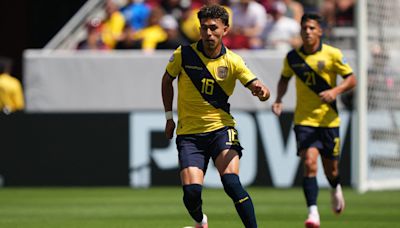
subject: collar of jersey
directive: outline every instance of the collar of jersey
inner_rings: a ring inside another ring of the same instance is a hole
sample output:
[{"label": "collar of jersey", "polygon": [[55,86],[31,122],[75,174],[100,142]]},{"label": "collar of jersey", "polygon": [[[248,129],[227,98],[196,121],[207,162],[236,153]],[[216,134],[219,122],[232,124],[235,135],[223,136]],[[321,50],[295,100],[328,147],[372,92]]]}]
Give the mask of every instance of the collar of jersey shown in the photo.
[{"label": "collar of jersey", "polygon": [[208,57],[205,52],[204,49],[204,47],[201,39],[200,41],[198,41],[196,46],[197,50],[198,50],[206,57],[210,59],[216,59],[225,54],[226,53],[226,49],[223,43],[222,46],[221,51],[217,57],[213,58]]},{"label": "collar of jersey", "polygon": [[320,42],[318,49],[314,52],[309,54],[305,53],[304,46],[302,45],[300,49],[300,53],[301,52],[305,55],[311,55],[316,53],[322,50],[322,42]]}]

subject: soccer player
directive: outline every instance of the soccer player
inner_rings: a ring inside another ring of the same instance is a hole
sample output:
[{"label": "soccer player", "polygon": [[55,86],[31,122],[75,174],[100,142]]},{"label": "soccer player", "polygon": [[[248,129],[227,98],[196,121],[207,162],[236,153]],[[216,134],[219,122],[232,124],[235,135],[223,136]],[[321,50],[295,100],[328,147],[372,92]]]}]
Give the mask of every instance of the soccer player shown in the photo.
[{"label": "soccer player", "polygon": [[11,61],[10,59],[4,57],[0,57],[0,113],[9,114],[13,112],[19,111],[23,110],[24,106],[24,99],[22,86],[19,80],[10,75]]},{"label": "soccer player", "polygon": [[269,89],[247,68],[241,57],[224,46],[221,39],[228,33],[229,19],[227,11],[221,5],[208,5],[202,7],[198,13],[198,18],[200,22],[200,30],[201,40],[190,45],[177,48],[170,59],[162,80],[162,95],[166,118],[165,134],[168,139],[172,138],[175,127],[175,123],[172,113],[174,91],[173,86],[174,79],[178,77],[178,121],[176,133],[177,137],[176,141],[178,152],[181,182],[183,186],[183,201],[197,228],[208,228],[207,216],[203,214],[201,193],[204,177],[211,157],[219,173],[225,191],[233,201],[236,209],[245,227],[250,228],[257,227],[256,217],[252,200],[241,184],[239,177],[239,160],[242,154],[242,149],[235,126],[235,121],[230,113],[228,99],[233,92],[237,79],[253,93],[261,101],[266,101],[270,95]]},{"label": "soccer player", "polygon": [[[324,172],[332,188],[331,192],[332,210],[339,215],[345,207],[345,203],[340,183],[339,168],[340,149],[339,130],[340,121],[336,104],[336,99],[338,95],[355,87],[356,83],[355,75],[339,49],[322,43],[321,38],[323,32],[321,28],[321,17],[317,14],[310,13],[302,15],[301,22],[301,36],[304,44],[299,48],[292,50],[286,56],[280,79],[278,83],[276,100],[272,106],[272,111],[279,116],[282,111],[282,98],[286,93],[290,77],[296,74],[296,81],[297,101],[294,120],[295,124],[294,130],[296,135],[298,154],[304,162],[303,188],[309,212],[308,217],[305,222],[305,227],[319,227],[320,221],[317,205],[318,187],[316,178],[317,172],[317,161],[320,154],[323,164]],[[343,79],[340,84],[336,83],[337,75],[341,75]]]}]

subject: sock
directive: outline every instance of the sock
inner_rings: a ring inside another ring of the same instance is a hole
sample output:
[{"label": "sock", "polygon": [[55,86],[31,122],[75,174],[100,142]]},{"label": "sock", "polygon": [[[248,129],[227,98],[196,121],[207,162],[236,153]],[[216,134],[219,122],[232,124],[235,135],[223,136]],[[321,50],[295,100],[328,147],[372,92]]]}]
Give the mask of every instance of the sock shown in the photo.
[{"label": "sock", "polygon": [[248,193],[245,191],[240,182],[238,175],[234,174],[224,174],[221,178],[225,191],[230,197],[233,201],[235,205],[236,210],[246,228],[256,228],[257,226],[253,203]]},{"label": "sock", "polygon": [[303,189],[307,204],[308,208],[309,207],[313,205],[317,205],[318,189],[319,191],[317,182],[316,177],[304,177],[303,180]]},{"label": "sock", "polygon": [[340,177],[339,175],[337,176],[332,179],[329,179],[328,177],[328,181],[330,185],[333,189],[336,189],[337,186],[340,182]]},{"label": "sock", "polygon": [[310,214],[315,214],[315,215],[320,213],[318,213],[318,209],[317,205],[312,205],[308,207],[309,213]]},{"label": "sock", "polygon": [[201,191],[202,193],[202,186],[198,184],[191,184],[189,185],[184,185],[183,188],[184,195],[183,198],[184,204],[192,218],[198,223],[202,222],[203,217],[202,206]]}]

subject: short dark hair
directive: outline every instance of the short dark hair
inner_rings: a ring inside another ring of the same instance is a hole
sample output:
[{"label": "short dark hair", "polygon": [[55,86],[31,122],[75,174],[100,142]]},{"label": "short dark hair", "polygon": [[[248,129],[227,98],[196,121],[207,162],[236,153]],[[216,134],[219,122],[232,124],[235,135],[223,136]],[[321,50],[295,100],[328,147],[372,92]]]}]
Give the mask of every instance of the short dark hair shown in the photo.
[{"label": "short dark hair", "polygon": [[221,19],[224,25],[229,26],[229,15],[225,8],[222,6],[215,4],[211,5],[206,5],[201,8],[197,15],[199,20],[202,21],[200,20],[208,18],[215,19]]},{"label": "short dark hair", "polygon": [[313,20],[317,21],[317,22],[320,26],[322,23],[323,18],[322,17],[320,14],[312,12],[308,13],[306,13],[302,16],[301,20],[301,24],[305,23],[308,20]]}]

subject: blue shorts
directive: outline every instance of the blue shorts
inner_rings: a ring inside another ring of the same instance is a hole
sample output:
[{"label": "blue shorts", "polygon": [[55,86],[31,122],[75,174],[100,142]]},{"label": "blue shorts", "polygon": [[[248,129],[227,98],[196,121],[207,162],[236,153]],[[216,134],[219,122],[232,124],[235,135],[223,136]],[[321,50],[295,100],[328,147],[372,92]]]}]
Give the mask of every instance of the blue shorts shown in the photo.
[{"label": "blue shorts", "polygon": [[318,148],[321,155],[322,156],[329,159],[335,160],[339,159],[340,155],[340,147],[339,128],[337,127],[332,128],[320,127],[315,127],[296,125],[294,128],[295,133],[297,142],[297,152],[298,156],[301,150],[309,148],[314,147]]},{"label": "blue shorts", "polygon": [[178,135],[176,139],[180,168],[181,170],[188,167],[197,167],[203,170],[205,174],[207,169],[210,157],[211,157],[215,163],[215,160],[222,151],[226,149],[233,149],[238,152],[240,158],[242,155],[242,148],[239,141],[238,136],[237,130],[232,127],[223,127],[223,128],[210,132],[206,133],[183,135]]}]

